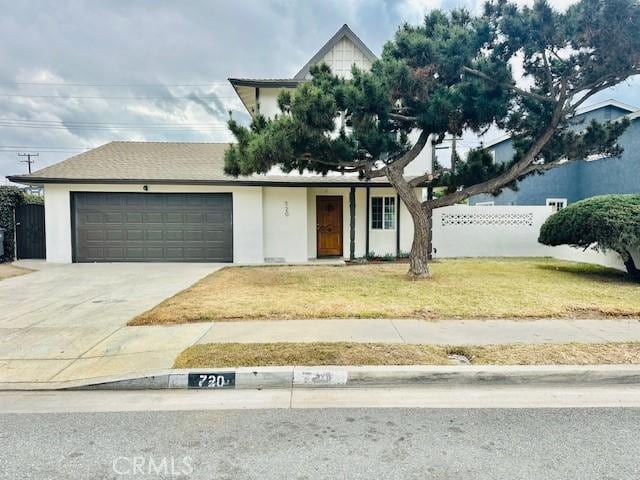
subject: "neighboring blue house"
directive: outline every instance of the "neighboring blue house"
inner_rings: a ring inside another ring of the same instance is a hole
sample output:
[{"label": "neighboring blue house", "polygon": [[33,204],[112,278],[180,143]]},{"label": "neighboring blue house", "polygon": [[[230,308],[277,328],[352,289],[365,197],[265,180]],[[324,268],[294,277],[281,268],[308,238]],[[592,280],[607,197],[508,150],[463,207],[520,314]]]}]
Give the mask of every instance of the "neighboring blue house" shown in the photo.
[{"label": "neighboring blue house", "polygon": [[[548,171],[541,175],[532,175],[518,183],[518,191],[507,189],[497,196],[486,194],[475,196],[470,199],[470,205],[550,205],[557,209],[562,208],[568,204],[582,199],[602,194],[640,193],[640,110],[613,100],[609,100],[578,110],[574,122],[577,129],[595,119],[602,122],[617,119],[626,115],[631,121],[631,125],[619,139],[619,143],[625,151],[619,158],[604,158],[575,161]],[[494,152],[496,162],[509,162],[514,154],[510,137],[502,137],[484,146]]]}]

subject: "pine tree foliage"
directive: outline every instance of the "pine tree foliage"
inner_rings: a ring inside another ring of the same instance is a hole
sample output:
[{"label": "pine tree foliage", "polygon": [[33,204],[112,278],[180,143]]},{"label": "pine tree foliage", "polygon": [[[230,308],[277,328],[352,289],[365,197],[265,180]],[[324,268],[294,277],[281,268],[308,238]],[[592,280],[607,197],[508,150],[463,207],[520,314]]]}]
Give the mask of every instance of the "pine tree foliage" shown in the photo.
[{"label": "pine tree foliage", "polygon": [[[225,154],[225,171],[233,176],[267,172],[275,165],[287,172],[294,171],[357,173],[362,178],[386,177],[400,196],[413,218],[415,235],[409,265],[416,276],[428,276],[426,265],[427,224],[422,217],[434,208],[455,204],[480,193],[496,193],[505,187],[515,187],[519,179],[594,155],[615,156],[622,152],[617,140],[628,126],[627,120],[579,125],[575,118],[576,110],[596,94],[640,73],[640,7],[638,0],[582,0],[560,13],[544,0],[536,0],[532,7],[520,7],[506,0],[494,0],[487,3],[481,15],[473,15],[464,10],[432,10],[419,25],[404,24],[384,47],[381,58],[366,72],[354,68],[350,79],[337,78],[325,64],[311,69],[312,79],[279,96],[280,115],[268,119],[258,114],[247,128],[230,119],[229,126],[237,141]],[[495,125],[512,135],[516,154],[505,165],[493,165],[485,151],[476,150],[457,163],[456,171],[435,170],[411,179],[403,177],[404,169],[427,143],[428,138],[442,141],[445,135],[460,135],[467,131],[483,132]],[[446,187],[446,195],[420,203],[414,198],[413,187],[427,184]]]}]

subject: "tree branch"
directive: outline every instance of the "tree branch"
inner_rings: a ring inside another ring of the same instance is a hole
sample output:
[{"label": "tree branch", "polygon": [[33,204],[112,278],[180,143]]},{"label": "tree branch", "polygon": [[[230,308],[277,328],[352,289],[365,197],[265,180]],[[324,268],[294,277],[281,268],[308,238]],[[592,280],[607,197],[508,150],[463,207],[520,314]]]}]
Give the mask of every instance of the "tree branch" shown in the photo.
[{"label": "tree branch", "polygon": [[414,145],[408,151],[388,165],[392,165],[396,168],[402,170],[410,163],[415,159],[424,148],[427,142],[430,135],[429,133],[423,130],[420,134],[418,139]]},{"label": "tree branch", "polygon": [[436,177],[431,173],[426,173],[422,175],[412,179],[408,182],[410,186],[415,187],[419,186],[427,182],[431,182]]},{"label": "tree branch", "polygon": [[394,120],[401,121],[409,122],[413,122],[417,121],[417,117],[413,116],[409,116],[401,114],[395,113],[389,113],[389,117]]},{"label": "tree branch", "polygon": [[577,160],[560,159],[556,161],[552,162],[536,164],[531,164],[529,167],[522,171],[521,176],[536,172],[542,172],[553,169],[566,164]]},{"label": "tree branch", "polygon": [[449,194],[443,197],[424,202],[425,208],[436,208],[456,204],[474,195],[485,193],[493,193],[508,184],[518,179],[531,165],[536,157],[556,132],[559,123],[562,117],[564,101],[566,100],[566,90],[563,88],[560,92],[560,98],[554,110],[553,116],[548,126],[529,149],[522,159],[513,165],[504,173],[494,178],[484,182],[476,184],[458,191]]},{"label": "tree branch", "polygon": [[551,92],[555,95],[556,91],[555,87],[553,83],[553,76],[549,61],[547,56],[546,49],[542,51],[542,56],[545,68],[545,70],[547,78],[548,85]]},{"label": "tree branch", "polygon": [[518,87],[513,83],[504,82],[500,82],[478,70],[470,68],[465,66],[463,69],[466,72],[485,80],[496,84],[501,85],[512,90],[521,95],[541,101],[548,102],[555,102],[556,99],[531,92],[529,92]]}]

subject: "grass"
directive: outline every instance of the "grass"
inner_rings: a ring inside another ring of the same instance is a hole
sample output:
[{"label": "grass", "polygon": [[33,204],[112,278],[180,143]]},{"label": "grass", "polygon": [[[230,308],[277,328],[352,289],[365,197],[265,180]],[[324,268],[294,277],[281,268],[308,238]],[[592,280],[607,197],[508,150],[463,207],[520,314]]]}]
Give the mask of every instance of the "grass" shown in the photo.
[{"label": "grass", "polygon": [[2,263],[0,266],[0,281],[9,278],[26,274],[31,272],[32,270],[27,269],[20,267],[15,266],[7,263]]},{"label": "grass", "polygon": [[591,265],[540,258],[536,259],[460,259],[441,261],[431,264],[433,278],[426,281],[411,282],[405,276],[407,264],[384,264],[349,266],[296,266],[234,267],[220,270],[130,321],[130,325],[165,324],[209,321],[227,321],[251,319],[362,318],[474,318],[611,317],[640,317],[640,284],[629,281],[622,272]]},{"label": "grass", "polygon": [[453,353],[466,356],[472,364],[503,365],[543,365],[640,364],[640,342],[630,343],[583,344],[576,343],[562,344],[519,344],[452,347],[448,346],[370,343],[315,343],[205,344],[195,345],[182,352],[175,361],[174,368],[213,368],[249,366],[319,365],[443,365],[452,363],[448,356]]}]

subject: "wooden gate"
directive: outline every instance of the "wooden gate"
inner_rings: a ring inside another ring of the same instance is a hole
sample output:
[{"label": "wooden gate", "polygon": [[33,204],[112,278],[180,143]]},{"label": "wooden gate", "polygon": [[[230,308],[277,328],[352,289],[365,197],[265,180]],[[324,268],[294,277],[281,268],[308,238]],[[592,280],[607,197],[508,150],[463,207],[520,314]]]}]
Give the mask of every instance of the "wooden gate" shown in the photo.
[{"label": "wooden gate", "polygon": [[16,207],[15,211],[16,227],[16,253],[17,259],[43,259],[46,257],[45,244],[45,218],[44,205],[38,204],[24,204]]}]

